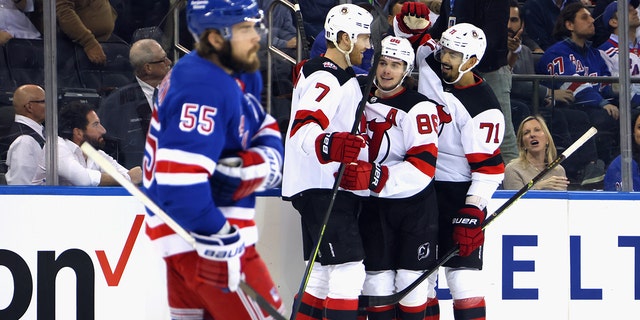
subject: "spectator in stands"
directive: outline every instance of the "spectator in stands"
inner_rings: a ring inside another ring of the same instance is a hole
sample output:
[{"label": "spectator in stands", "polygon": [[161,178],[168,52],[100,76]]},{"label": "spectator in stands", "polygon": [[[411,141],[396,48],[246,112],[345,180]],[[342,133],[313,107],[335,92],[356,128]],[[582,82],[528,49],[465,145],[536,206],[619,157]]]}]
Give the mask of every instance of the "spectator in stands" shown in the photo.
[{"label": "spectator in stands", "polygon": [[40,86],[29,84],[18,87],[13,94],[13,107],[15,111],[15,119],[6,136],[0,137],[0,150],[2,160],[6,160],[6,165],[2,163],[0,170],[6,173],[6,182],[10,185],[30,185],[37,169],[39,160],[42,156],[42,149],[45,142],[43,132],[43,123],[45,119],[45,92]]},{"label": "spectator in stands", "polygon": [[[547,49],[536,67],[536,73],[541,74],[571,76],[611,76],[605,62],[597,49],[590,46],[588,40],[594,33],[593,19],[588,9],[581,3],[573,3],[566,6],[562,10],[554,28],[554,35],[559,41]],[[598,174],[597,179],[602,181],[604,173],[604,163],[608,163],[612,158],[619,140],[618,109],[611,101],[614,97],[611,85],[585,82],[581,80],[570,82],[564,82],[556,80],[544,81],[546,86],[552,89],[568,89],[572,91],[575,101],[567,107],[586,112],[592,125],[599,131],[595,137],[598,153],[597,172],[602,171],[602,175]]]},{"label": "spectator in stands", "polygon": [[511,74],[507,61],[507,55],[508,49],[507,45],[509,10],[508,1],[481,0],[443,0],[439,17],[428,31],[434,39],[439,39],[444,31],[451,26],[460,23],[471,23],[484,31],[487,38],[487,45],[483,59],[475,68],[489,85],[498,99],[505,119],[504,138],[500,147],[502,156],[505,164],[518,156],[514,128],[512,120],[510,98],[511,84]]},{"label": "spectator in stands", "polygon": [[[552,90],[538,83],[538,96],[534,95],[534,83],[530,81],[514,81],[511,95],[512,115],[515,127],[519,127],[522,120],[536,113],[542,116],[550,126],[550,130],[555,143],[559,148],[564,149],[568,147],[590,128],[591,124],[585,111],[563,107],[574,102],[573,91],[561,88]],[[522,15],[516,0],[510,0],[509,39],[509,49],[508,60],[514,74],[535,74],[534,59],[530,48],[522,43],[517,35],[522,32],[523,26]],[[589,169],[597,159],[597,150],[594,140],[590,140],[577,150],[575,155],[564,162],[567,176],[573,181],[580,183],[585,179],[588,183],[592,177],[588,174],[585,178],[583,173],[588,170],[599,176],[598,170]],[[540,107],[536,110],[531,110],[535,98]]]},{"label": "spectator in stands", "polygon": [[158,42],[152,39],[143,39],[137,41],[130,47],[129,60],[134,70],[136,81],[128,85],[118,88],[102,100],[98,115],[104,127],[109,133],[108,139],[116,140],[114,144],[110,144],[104,150],[126,168],[141,166],[146,136],[150,122],[154,91],[170,69],[172,64],[166,53]]},{"label": "spectator in stands", "polygon": [[571,3],[580,2],[580,0],[528,0],[524,2],[523,11],[526,22],[525,31],[532,40],[543,50],[545,50],[556,42],[552,35],[553,27],[559,15],[562,8]]},{"label": "spectator in stands", "polygon": [[[60,110],[57,141],[58,151],[57,159],[59,180],[59,185],[90,186],[97,186],[118,185],[117,181],[86,156],[79,147],[86,141],[98,150],[104,143],[104,136],[106,132],[92,105],[75,101]],[[101,150],[99,150],[100,154],[109,160],[125,178],[138,185],[142,179],[142,173],[140,165],[129,170],[122,166]],[[33,184],[44,184],[46,180],[46,163],[45,158],[47,145],[40,160]]]},{"label": "spectator in stands", "polygon": [[[617,16],[617,9],[618,11],[617,1],[613,1],[606,8],[602,16],[603,21],[607,24],[608,28],[611,32],[608,40],[598,47],[601,52],[603,57],[612,76],[619,76],[619,64],[618,31],[619,24]],[[629,45],[629,58],[630,76],[636,76],[640,75],[640,44],[635,36],[637,30],[640,25],[640,18],[636,9],[637,5],[628,0],[623,0],[628,2],[628,33],[630,42]],[[640,84],[632,82],[629,86],[629,91],[631,98],[631,107],[633,108],[640,105]],[[619,84],[615,82],[612,86],[614,92],[617,96],[619,92]]]},{"label": "spectator in stands", "polygon": [[313,43],[316,35],[323,31],[325,18],[331,8],[340,3],[338,0],[315,0],[313,1],[300,1],[299,4],[301,13],[303,17],[304,28],[306,36],[308,39],[309,43]]},{"label": "spectator in stands", "polygon": [[[543,118],[539,116],[529,116],[523,120],[518,129],[517,134],[517,138],[519,153],[519,157],[511,161],[505,168],[505,177],[503,183],[504,190],[519,190],[542,171],[557,157],[557,151],[551,134]],[[545,174],[542,178],[532,189],[545,190],[558,190],[562,191],[567,190],[569,183],[564,169],[561,165],[557,165],[554,169]]]},{"label": "spectator in stands", "polygon": [[[631,118],[631,134],[632,138],[631,161],[631,174],[633,191],[640,191],[640,110],[633,110]],[[622,191],[622,157],[618,156],[612,161],[607,170],[604,180],[604,191]]]},{"label": "spectator in stands", "polygon": [[0,0],[0,45],[3,45],[12,38],[31,39],[38,39],[42,36],[25,14],[25,12],[30,12],[34,11],[34,4],[33,0]]},{"label": "spectator in stands", "polygon": [[88,59],[95,64],[106,64],[106,56],[99,42],[104,41],[110,38],[114,29],[117,16],[115,9],[111,6],[109,0],[56,0],[56,13],[58,24],[61,30],[69,39],[83,47]]}]

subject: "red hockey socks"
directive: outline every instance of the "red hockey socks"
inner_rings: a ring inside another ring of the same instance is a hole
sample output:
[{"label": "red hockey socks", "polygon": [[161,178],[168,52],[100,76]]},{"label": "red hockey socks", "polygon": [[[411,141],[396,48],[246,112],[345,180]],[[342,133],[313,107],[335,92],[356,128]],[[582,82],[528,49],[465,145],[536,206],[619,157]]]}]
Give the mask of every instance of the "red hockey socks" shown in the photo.
[{"label": "red hockey socks", "polygon": [[462,299],[458,300],[454,300],[454,318],[457,320],[486,320],[486,307],[484,297],[474,297],[472,298]]},{"label": "red hockey socks", "polygon": [[358,299],[335,299],[327,297],[325,300],[325,312],[323,320],[350,320],[357,319],[358,313]]},{"label": "red hockey socks", "polygon": [[369,320],[383,320],[396,319],[396,316],[395,305],[389,305],[385,306],[373,307],[367,308],[367,315]]},{"label": "red hockey socks", "polygon": [[418,306],[407,306],[399,305],[399,319],[406,320],[423,320],[425,315],[425,310],[427,306],[427,304],[426,303]]},{"label": "red hockey socks", "polygon": [[299,320],[320,320],[323,318],[324,300],[316,297],[304,291],[303,295],[298,312],[295,318]]},{"label": "red hockey socks", "polygon": [[429,298],[427,301],[424,320],[438,320],[440,319],[440,315],[439,302],[437,298],[437,297],[433,298]]}]

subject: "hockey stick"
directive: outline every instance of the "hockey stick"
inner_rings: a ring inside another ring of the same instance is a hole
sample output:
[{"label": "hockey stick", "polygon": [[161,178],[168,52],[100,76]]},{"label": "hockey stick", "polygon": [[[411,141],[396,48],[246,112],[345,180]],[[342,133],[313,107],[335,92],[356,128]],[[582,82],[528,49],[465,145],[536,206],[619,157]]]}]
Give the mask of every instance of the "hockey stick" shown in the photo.
[{"label": "hockey stick", "polygon": [[[294,304],[290,320],[295,320],[297,314],[299,310],[302,297],[309,280],[310,274],[318,254],[320,247],[338,191],[338,189],[346,168],[345,164],[341,162],[338,172],[331,190],[331,197],[326,211],[323,217],[322,224],[315,247],[308,260],[298,292],[294,300]],[[356,118],[351,129],[350,133],[353,134],[357,133],[364,111],[369,94],[371,91],[376,74],[381,52],[380,43],[374,47],[374,60],[367,76],[366,85],[363,92],[363,96],[356,111]]]},{"label": "hockey stick", "polygon": [[296,18],[297,28],[300,44],[301,42],[301,51],[300,55],[302,59],[306,58],[309,53],[309,44],[307,40],[306,33],[304,26],[303,17],[301,11],[300,4],[299,6],[299,1],[293,1],[294,5],[294,15]]},{"label": "hockey stick", "polygon": [[[145,194],[132,183],[119,173],[116,168],[95,149],[89,143],[85,142],[80,147],[82,151],[112,177],[133,196],[141,202],[146,207],[156,215],[174,231],[192,246],[195,247],[195,239],[158,206]],[[244,281],[240,281],[239,287],[273,318],[277,320],[286,320],[286,318],[282,315],[266,300]]]},{"label": "hockey stick", "polygon": [[[539,173],[490,215],[485,220],[482,226],[483,230],[497,218],[501,214],[533,187],[539,181],[550,171],[567,158],[587,141],[598,132],[593,126],[577,140],[553,161],[546,166],[544,170]],[[441,257],[411,284],[399,292],[385,296],[371,296],[363,295],[359,297],[359,308],[362,309],[369,307],[389,305],[396,304],[404,297],[418,286],[440,267],[444,265],[447,261],[458,254],[459,250],[458,246],[454,246]]]}]

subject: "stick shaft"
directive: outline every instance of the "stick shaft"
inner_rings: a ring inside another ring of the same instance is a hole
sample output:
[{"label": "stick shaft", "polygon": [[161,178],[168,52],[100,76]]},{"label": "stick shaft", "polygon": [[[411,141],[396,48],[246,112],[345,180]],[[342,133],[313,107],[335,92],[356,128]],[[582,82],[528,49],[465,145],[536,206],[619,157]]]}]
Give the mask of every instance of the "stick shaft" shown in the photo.
[{"label": "stick shaft", "polygon": [[[567,158],[587,141],[598,132],[594,127],[592,127],[586,132],[560,155],[556,159],[546,166],[544,170],[539,173],[505,202],[489,216],[485,220],[482,226],[483,230],[508,208],[518,200],[549,172]],[[421,283],[453,257],[457,255],[459,251],[458,246],[455,246],[443,254],[441,258],[435,261],[423,274],[407,287],[400,291],[394,294],[386,296],[360,296],[359,303],[359,308],[364,308],[394,304],[398,302]]]},{"label": "stick shaft", "polygon": [[[174,231],[195,248],[195,239],[183,228],[178,224],[163,210],[158,206],[145,194],[132,183],[119,173],[115,167],[95,149],[89,143],[85,142],[80,146],[81,150],[107,173],[111,176],[134,197],[155,214]],[[250,286],[242,280],[239,285],[243,292],[250,296],[261,307],[277,320],[286,320],[272,305],[263,298]]]}]

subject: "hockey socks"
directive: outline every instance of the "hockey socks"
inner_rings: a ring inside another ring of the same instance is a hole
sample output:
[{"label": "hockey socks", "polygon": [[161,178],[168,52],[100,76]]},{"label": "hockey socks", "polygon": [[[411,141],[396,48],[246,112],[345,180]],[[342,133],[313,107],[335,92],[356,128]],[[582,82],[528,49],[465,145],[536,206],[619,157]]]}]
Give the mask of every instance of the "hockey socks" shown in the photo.
[{"label": "hockey socks", "polygon": [[427,306],[427,303],[417,306],[409,306],[399,305],[398,312],[399,313],[398,318],[402,320],[424,320],[425,314],[425,310]]},{"label": "hockey socks", "polygon": [[395,305],[386,305],[388,306],[373,307],[367,308],[367,312],[368,320],[383,320],[396,319],[396,314]]},{"label": "hockey socks", "polygon": [[433,298],[429,298],[427,301],[424,320],[439,320],[440,318],[440,313],[439,302],[437,298],[437,297]]},{"label": "hockey socks", "polygon": [[358,299],[336,299],[328,297],[325,300],[325,312],[323,320],[352,320],[357,319],[358,313]]},{"label": "hockey socks", "polygon": [[302,320],[320,320],[323,318],[324,300],[316,297],[304,291],[300,305],[298,313],[296,315],[295,319]]},{"label": "hockey socks", "polygon": [[457,300],[454,300],[454,318],[457,320],[486,320],[486,307],[484,297],[472,297],[474,298],[469,298]]}]

